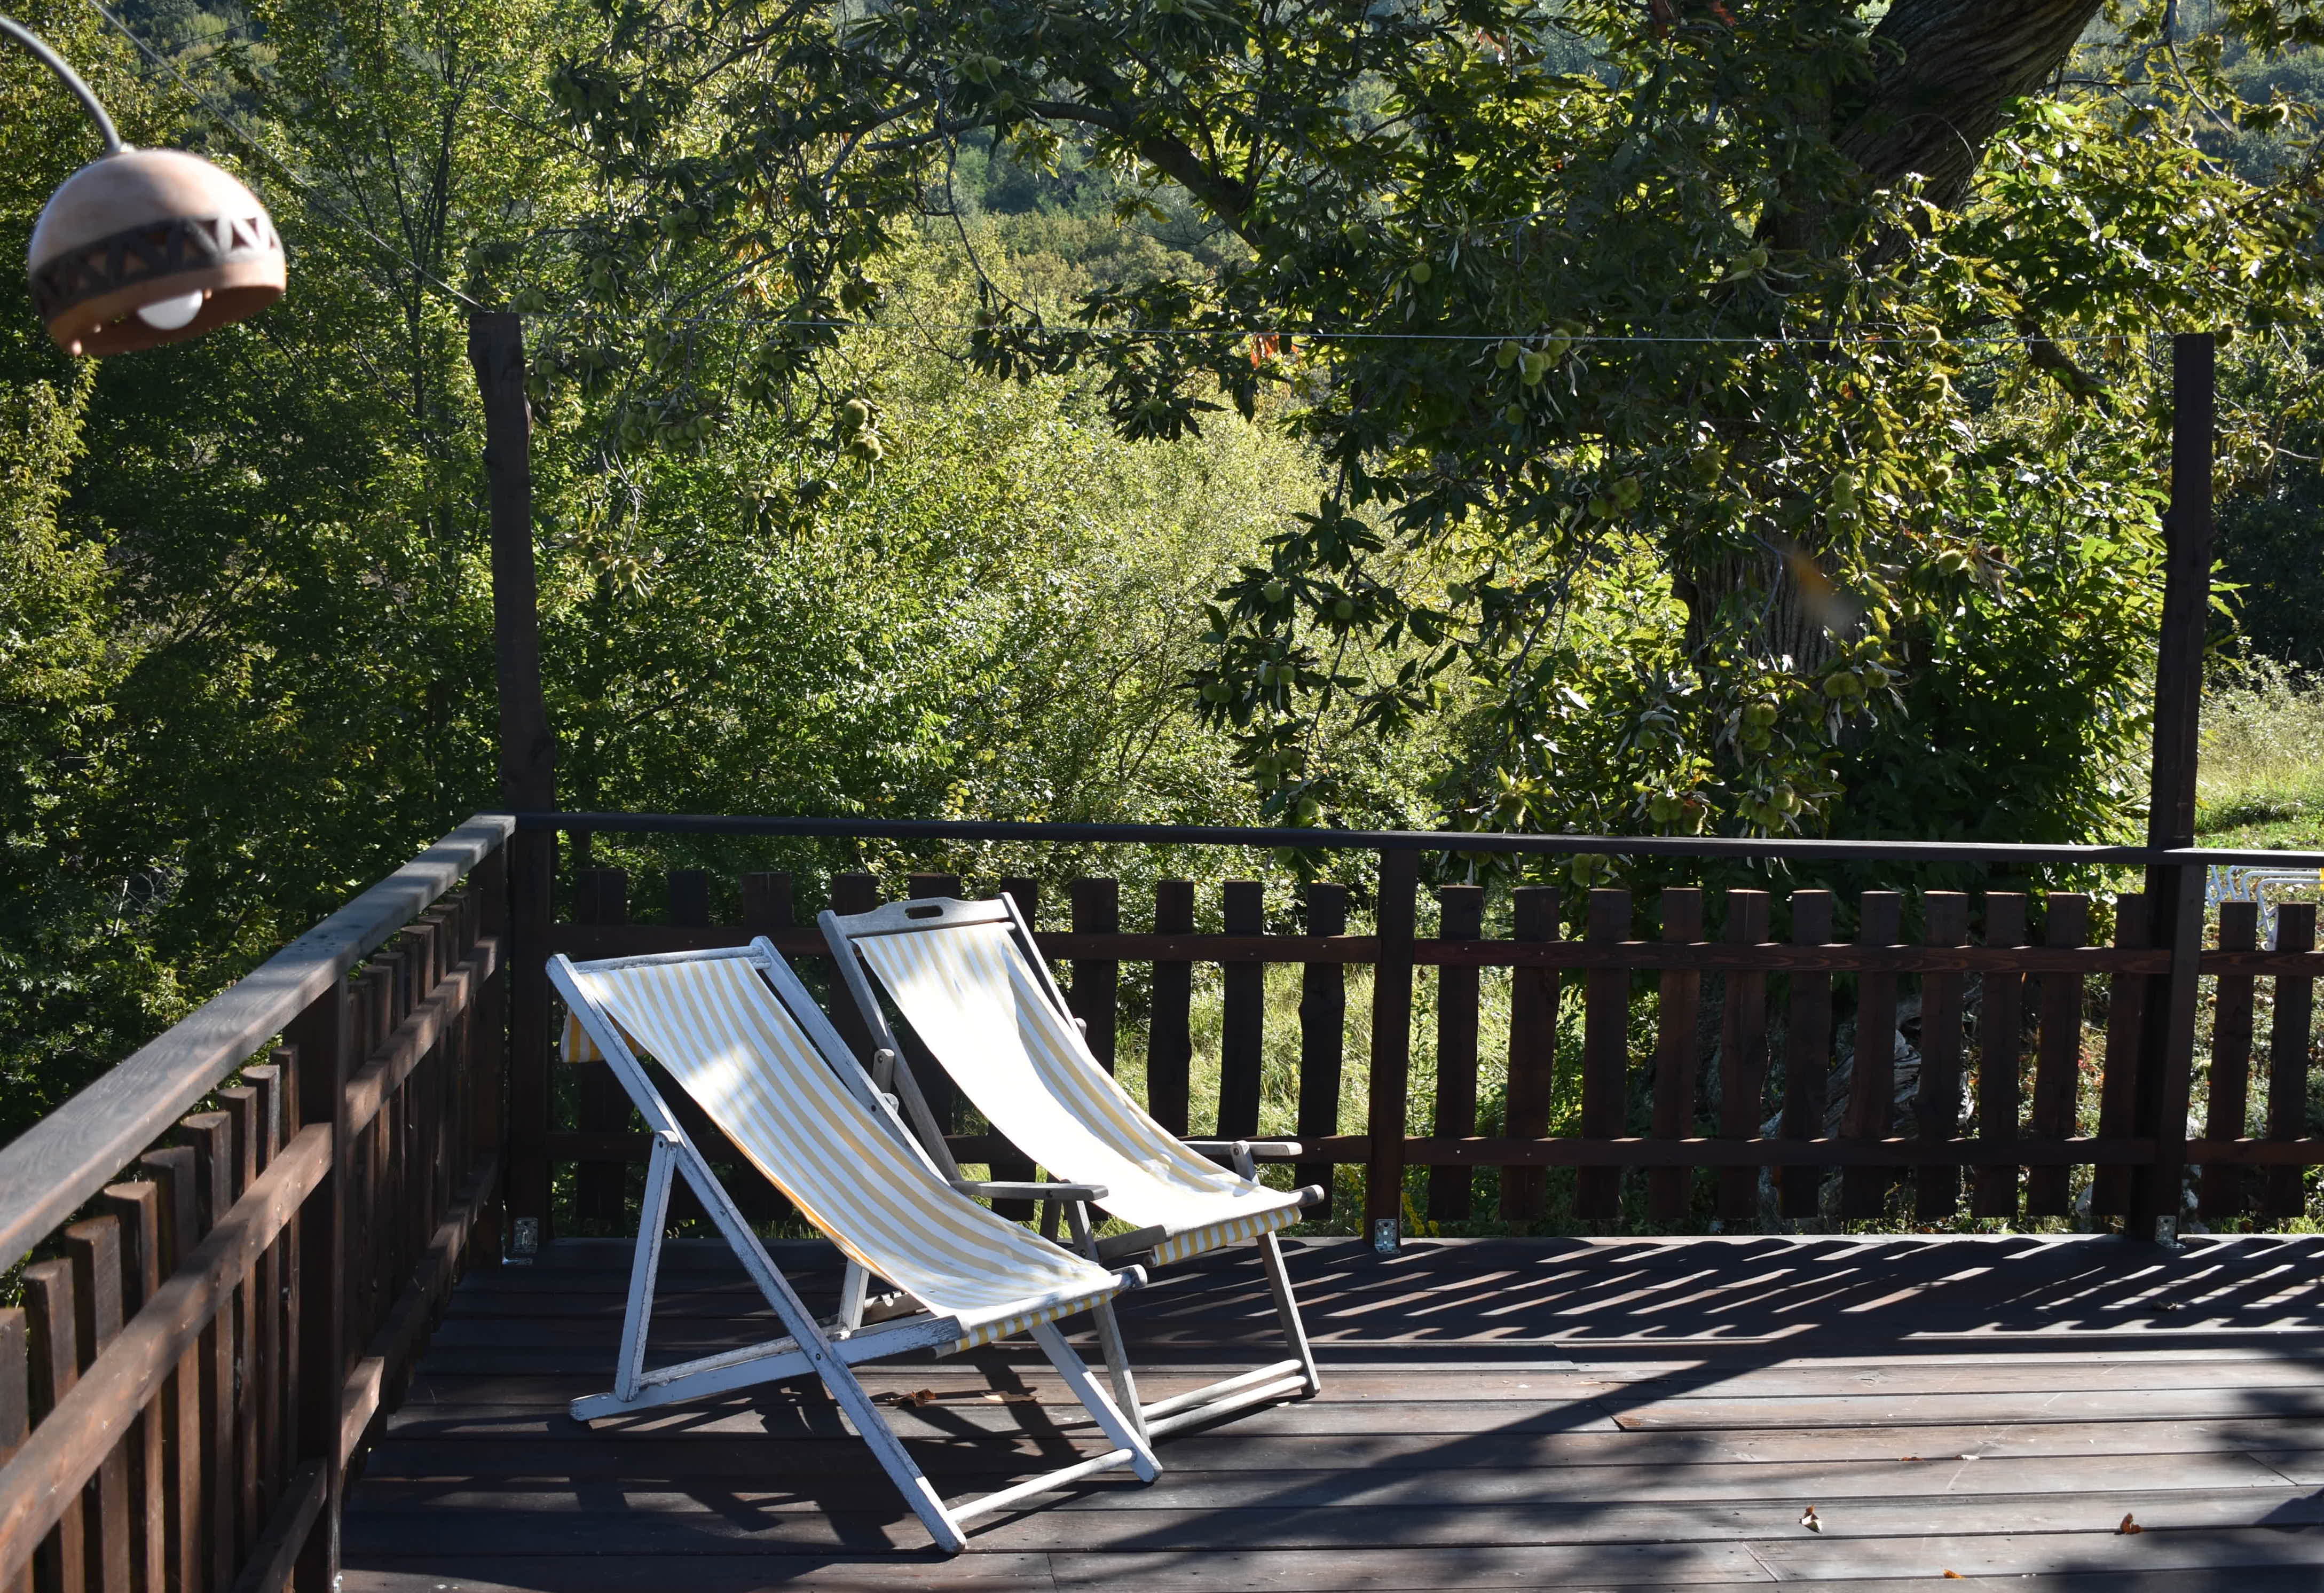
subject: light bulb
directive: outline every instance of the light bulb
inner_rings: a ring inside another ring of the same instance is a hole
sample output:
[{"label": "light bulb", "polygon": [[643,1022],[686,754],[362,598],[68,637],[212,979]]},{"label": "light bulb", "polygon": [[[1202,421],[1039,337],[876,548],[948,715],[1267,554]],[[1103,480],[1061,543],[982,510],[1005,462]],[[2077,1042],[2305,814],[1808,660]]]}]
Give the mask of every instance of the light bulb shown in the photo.
[{"label": "light bulb", "polygon": [[157,329],[174,330],[189,325],[200,311],[206,299],[205,292],[198,289],[188,293],[161,300],[139,306],[134,312],[138,320]]}]

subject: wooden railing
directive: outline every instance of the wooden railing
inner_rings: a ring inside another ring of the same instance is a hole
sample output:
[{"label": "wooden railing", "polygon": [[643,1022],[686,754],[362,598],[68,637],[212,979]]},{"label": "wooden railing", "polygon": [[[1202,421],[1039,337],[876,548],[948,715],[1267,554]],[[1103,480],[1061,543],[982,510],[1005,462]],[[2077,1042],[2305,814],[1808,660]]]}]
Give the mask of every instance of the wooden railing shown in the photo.
[{"label": "wooden railing", "polygon": [[[2285,905],[2276,950],[2257,949],[2250,903],[2227,903],[2217,948],[2203,949],[2202,863],[2243,856],[2142,849],[1533,837],[1355,836],[1343,833],[520,815],[527,838],[556,829],[872,837],[907,844],[966,840],[1324,846],[1346,881],[1304,887],[1302,934],[1267,934],[1259,882],[1224,883],[1214,933],[1195,934],[1195,885],[1167,879],[1127,915],[1152,927],[1127,931],[1117,880],[1073,880],[1062,927],[1031,880],[912,874],[902,888],[914,896],[1011,892],[1038,927],[1102,1060],[1112,1060],[1122,964],[1151,964],[1144,1088],[1156,1119],[1183,1134],[1190,1122],[1192,968],[1216,965],[1222,1002],[1215,1134],[1259,1133],[1261,1055],[1270,1023],[1298,1027],[1297,1111],[1301,1181],[1327,1181],[1332,1164],[1362,1164],[1365,1233],[1392,1246],[1404,1225],[1406,1169],[1426,1165],[1425,1218],[1532,1220],[1544,1210],[1544,1168],[1578,1168],[1572,1215],[1597,1222],[1620,1218],[1628,1179],[1654,1223],[1683,1222],[1695,1199],[1693,1169],[1715,1169],[1714,1210],[1726,1222],[1756,1220],[1766,1168],[1784,1217],[1817,1216],[1833,1178],[1841,1218],[2068,1217],[2070,1167],[2092,1167],[2091,1214],[2175,1226],[2182,1167],[2200,1164],[2204,1217],[2300,1215],[2302,1168],[2324,1162],[2308,1124],[2314,906]],[[1841,858],[1857,864],[2024,871],[2056,865],[2147,866],[2149,893],[2114,899],[2112,945],[2090,944],[2091,901],[2073,893],[1921,891],[1912,899],[1921,932],[1904,943],[1904,894],[1661,889],[1646,925],[1627,890],[1516,889],[1508,939],[1484,938],[1480,887],[1437,888],[1437,935],[1416,934],[1418,857],[1455,845],[1467,851]],[[876,904],[880,881],[859,872],[815,882],[761,873],[740,879],[741,922],[712,925],[709,875],[678,869],[659,922],[628,922],[626,877],[603,869],[570,880],[571,921],[552,922],[549,878],[518,884],[520,944],[585,958],[741,943],[761,932],[810,969],[825,948],[796,902],[811,895],[849,912]],[[549,996],[524,955],[512,1063],[511,1211],[530,1234],[549,1231],[553,1167],[573,1163],[572,1215],[619,1223],[625,1172],[646,1151],[602,1064],[580,1076],[568,1125],[552,1115]],[[1479,982],[1482,968],[1512,970],[1502,1134],[1479,1136]],[[1364,1121],[1341,1120],[1347,969],[1373,969]],[[1549,1135],[1560,987],[1573,985],[1582,1012],[1578,1134]],[[2246,1135],[2255,990],[2264,980],[2274,995],[2264,1128]],[[1436,980],[1432,1098],[1410,1098],[1415,975]],[[1918,985],[1920,1088],[1896,1102],[1894,1038],[1900,980]],[[2197,980],[2213,981],[2216,1012],[2201,1138],[2185,1135],[2197,1050]],[[1824,1099],[1834,1058],[1835,978],[1851,981],[1858,1044],[1844,1103]],[[1657,996],[1651,1071],[1633,1068],[1632,996],[1643,979]],[[955,1148],[1009,1179],[1030,1171],[1005,1141],[970,1134]],[[1298,1003],[1267,1010],[1265,965],[1301,967]],[[1471,1168],[1501,1167],[1497,1215],[1471,1210]],[[2081,1131],[2086,1047],[2098,1074],[2095,1134]],[[1370,902],[1372,933],[1347,934],[1351,884]],[[1974,1079],[1967,1131],[1947,1107]],[[1846,943],[1831,938],[1843,904],[1859,927]],[[2104,1017],[2084,1031],[2087,997],[2101,989]],[[693,1124],[706,1147],[724,1148],[714,1126]],[[1780,1060],[1781,1100],[1764,1098]]]},{"label": "wooden railing", "polygon": [[[1304,1182],[1360,1166],[1364,1232],[1388,1248],[1400,1237],[1409,1168],[1428,1221],[1540,1214],[1547,1169],[1573,1169],[1572,1214],[1607,1222],[1631,1199],[1652,1221],[1682,1222],[1702,1191],[1724,1218],[1755,1220],[1766,1169],[1783,1214],[1895,1215],[1901,1181],[1918,1218],[2063,1216],[2073,1167],[2093,1168],[2092,1210],[2150,1233],[2177,1216],[2182,1169],[2197,1165],[2205,1215],[2293,1216],[2324,1151],[2307,1120],[2313,1057],[2314,906],[2281,906],[2274,949],[2261,949],[2253,906],[2228,903],[2208,947],[2200,866],[2244,855],[2109,848],[1987,847],[540,815],[482,815],[367,892],[0,1151],[0,1266],[20,1267],[22,1306],[0,1310],[0,1585],[83,1593],[258,1593],[331,1587],[342,1487],[463,1265],[524,1258],[555,1227],[557,1168],[572,1167],[565,1214],[620,1227],[641,1140],[601,1070],[557,1074],[545,959],[732,944],[767,932],[813,977],[824,948],[801,903],[868,909],[882,889],[872,874],[744,875],[733,922],[714,925],[710,875],[674,869],[659,922],[630,923],[625,878],[607,869],[558,880],[556,832],[675,829],[925,842],[1302,846],[1325,861],[1297,895],[1298,933],[1270,933],[1259,881],[1223,881],[1213,913],[1191,880],[1165,878],[1136,903],[1108,876],[1070,880],[1061,909],[1029,879],[890,875],[890,887],[920,896],[1009,891],[1034,919],[1104,1060],[1121,1033],[1144,1042],[1147,1104],[1171,1128],[1293,1129]],[[2089,944],[2093,903],[2072,892],[1831,892],[1664,887],[1643,903],[1620,889],[1517,888],[1503,936],[1488,936],[1481,889],[1436,886],[1434,934],[1420,934],[1422,857],[1460,851],[1840,858],[1868,866],[2144,866],[2147,891],[2112,901],[2112,945]],[[1297,1028],[1295,1122],[1263,1125],[1262,1061],[1280,1025]],[[1551,1134],[1561,992],[1580,1024],[1575,1131]],[[1898,1108],[1889,1036],[1903,991],[1920,999],[1921,1089]],[[1196,968],[1218,968],[1216,1092],[1195,1100]],[[1509,970],[1507,1058],[1481,1056],[1480,981],[1486,968]],[[1825,1101],[1837,1014],[1850,1003],[1859,1035],[1847,1102]],[[1433,979],[1433,1089],[1412,1099],[1415,995]],[[1010,1179],[1030,1172],[1022,1156],[962,1117],[959,1153]],[[1351,968],[1370,969],[1369,1055],[1346,1054]],[[1505,1066],[1501,1133],[1479,1135],[1483,1078]],[[1496,1213],[1471,1209],[1476,1167],[1501,1168]],[[1268,964],[1298,966],[1297,999],[1269,1005]],[[1125,965],[1139,966],[1143,1032],[1122,1023]],[[1361,1122],[1341,1120],[1342,1085],[1363,1067]],[[2095,1133],[2080,1130],[2086,1049],[2096,1074]],[[780,1203],[737,1172],[737,1188],[771,1219]],[[1945,1104],[1976,1079],[1968,1132]],[[1652,1011],[1652,1046],[1632,1044],[1633,1014]],[[2198,1007],[2209,982],[2210,1043],[2199,1046]],[[688,1125],[717,1160],[723,1139],[700,1120]],[[1843,906],[1859,929],[1834,940]]]},{"label": "wooden railing", "polygon": [[325,1593],[337,1579],[337,1506],[346,1469],[390,1403],[448,1286],[471,1254],[494,1261],[505,969],[505,817],[479,815],[104,1076],[0,1153],[0,1265],[21,1263],[22,1306],[0,1310],[0,1587],[70,1593],[265,1593],[288,1587]]}]

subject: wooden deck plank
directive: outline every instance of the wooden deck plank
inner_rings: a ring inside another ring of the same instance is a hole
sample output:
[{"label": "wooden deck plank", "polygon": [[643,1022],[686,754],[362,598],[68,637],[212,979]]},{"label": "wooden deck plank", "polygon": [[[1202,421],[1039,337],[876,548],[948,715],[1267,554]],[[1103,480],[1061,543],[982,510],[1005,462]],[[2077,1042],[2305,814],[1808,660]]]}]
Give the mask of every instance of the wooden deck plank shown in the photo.
[{"label": "wooden deck plank", "polygon": [[[628,1589],[853,1588],[1296,1590],[1756,1587],[1821,1579],[1874,1593],[1957,1573],[2031,1588],[2266,1593],[2324,1581],[2324,1240],[2217,1240],[2172,1256],[2105,1241],[1853,1239],[1482,1241],[1417,1245],[1383,1260],[1348,1242],[1300,1242],[1290,1261],[1325,1364],[1323,1394],[1166,1441],[1157,1483],[1108,1477],[981,1528],[961,1560],[942,1561],[818,1388],[797,1386],[580,1427],[560,1407],[605,1385],[614,1347],[627,1246],[588,1240],[465,1283],[349,1505],[347,1593],[627,1593]],[[973,1495],[1096,1446],[1051,1372],[1016,1347],[936,1363],[867,1368],[875,1393],[934,1392],[930,1404],[888,1407],[921,1464],[947,1495]],[[1212,1255],[1124,1299],[1124,1319],[1149,1397],[1240,1367],[1268,1335],[1271,1303],[1245,1256]],[[763,1337],[768,1316],[726,1264],[681,1246],[657,1341],[673,1357]],[[826,1252],[789,1247],[812,1299],[837,1283]],[[2116,1534],[2126,1512],[2149,1530]],[[1822,1531],[1798,1524],[1812,1501]]]},{"label": "wooden deck plank", "polygon": [[[1525,1434],[1289,1434],[1248,1422],[1174,1437],[1164,1460],[1175,1470],[1527,1468],[1790,1462],[1889,1461],[1904,1456],[1978,1455],[1983,1458],[2125,1455],[2157,1457],[2243,1452],[2256,1456],[2298,1482],[2324,1484],[2310,1468],[2324,1463],[2324,1428],[2306,1418],[2200,1421],[1679,1432],[1601,1431]],[[419,1419],[393,1431],[398,1441],[375,1451],[367,1474],[383,1477],[524,1476],[536,1465],[547,1475],[576,1477],[666,1476],[699,1467],[701,1475],[780,1476],[788,1469],[869,1470],[852,1435],[767,1436],[755,1422],[715,1419],[689,1427],[682,1412],[633,1433],[583,1437],[563,1418],[521,1412]],[[1093,1436],[1030,1440],[997,1432],[985,1437],[908,1440],[915,1454],[948,1455],[954,1468],[1002,1468],[1103,1447]]]}]

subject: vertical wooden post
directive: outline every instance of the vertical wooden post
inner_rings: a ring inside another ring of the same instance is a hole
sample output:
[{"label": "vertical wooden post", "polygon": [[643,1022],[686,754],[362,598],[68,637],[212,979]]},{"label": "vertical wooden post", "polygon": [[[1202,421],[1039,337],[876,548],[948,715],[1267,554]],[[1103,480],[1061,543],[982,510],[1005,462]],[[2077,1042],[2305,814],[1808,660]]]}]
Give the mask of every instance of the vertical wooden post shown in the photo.
[{"label": "vertical wooden post", "polygon": [[[2162,850],[2192,847],[2202,675],[2214,531],[2212,477],[2216,401],[2216,351],[2212,334],[2181,334],[2173,339],[2171,504],[2163,521],[2166,546],[2164,602],[2158,648],[2148,846]],[[2170,967],[2149,992],[2140,1057],[2137,1134],[2156,1141],[2155,1161],[2134,1172],[2128,1236],[2174,1241],[2181,1200],[2188,1108],[2196,1027],[2204,911],[2202,869],[2192,865],[2151,865],[2145,886],[2154,944],[2171,951]]]},{"label": "vertical wooden post", "polygon": [[[499,942],[499,968],[480,994],[481,1000],[470,1016],[474,1042],[470,1050],[467,1165],[473,1167],[483,1157],[502,1149],[504,1117],[503,1101],[506,1061],[510,1052],[510,971],[508,850],[505,846],[486,857],[470,877],[476,897],[477,937],[493,936]],[[504,1234],[503,1190],[507,1162],[503,1158],[503,1175],[480,1206],[469,1250],[471,1266],[496,1266],[501,1263]],[[295,1071],[286,1064],[287,1088],[295,1089]]]},{"label": "vertical wooden post", "polygon": [[503,800],[519,811],[553,809],[555,747],[546,716],[540,666],[537,578],[532,535],[532,498],[529,451],[531,427],[521,317],[510,312],[475,311],[469,316],[468,351],[482,401],[485,431],[484,452],[492,540],[494,626],[500,728],[499,768]]},{"label": "vertical wooden post", "polygon": [[303,1202],[298,1221],[297,1334],[296,1455],[299,1461],[323,1467],[326,1502],[298,1559],[292,1585],[297,1593],[335,1593],[339,1571],[339,1527],[344,1486],[339,1444],[342,1390],[346,1374],[344,1307],[345,1251],[345,1164],[348,1136],[346,1084],[353,1038],[348,986],[337,979],[293,1021],[286,1037],[296,1055],[299,1123],[331,1125],[331,1153],[327,1173]]},{"label": "vertical wooden post", "polygon": [[1370,1158],[1366,1172],[1365,1228],[1376,1253],[1391,1254],[1400,1244],[1415,957],[1414,947],[1418,856],[1414,850],[1397,849],[1380,853],[1377,909],[1377,941],[1369,1088]]},{"label": "vertical wooden post", "polygon": [[[1303,968],[1300,1009],[1301,1054],[1297,1132],[1302,1140],[1337,1135],[1344,1057],[1346,996],[1344,964],[1313,961]],[[1305,889],[1305,928],[1308,935],[1323,939],[1346,933],[1347,889],[1344,885],[1312,882]],[[1324,1201],[1314,1210],[1316,1218],[1328,1217],[1333,1208],[1333,1164],[1317,1161],[1299,1163],[1296,1177],[1300,1186],[1317,1185],[1325,1190]],[[1157,992],[1161,968],[1157,964]]]},{"label": "vertical wooden post", "polygon": [[[1221,1073],[1214,1130],[1220,1137],[1236,1139],[1257,1136],[1262,1099],[1266,964],[1253,961],[1228,961],[1222,968]],[[1222,931],[1231,936],[1258,936],[1265,933],[1264,884],[1259,881],[1228,880],[1222,886]]]}]

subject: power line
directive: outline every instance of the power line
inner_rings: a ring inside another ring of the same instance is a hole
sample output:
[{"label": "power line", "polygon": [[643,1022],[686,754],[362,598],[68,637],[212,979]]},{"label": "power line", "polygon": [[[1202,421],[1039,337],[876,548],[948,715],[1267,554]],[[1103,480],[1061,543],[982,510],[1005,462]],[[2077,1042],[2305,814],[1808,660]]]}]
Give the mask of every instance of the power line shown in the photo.
[{"label": "power line", "polygon": [[193,98],[288,181],[308,205],[365,238],[397,263],[410,270],[420,281],[432,285],[473,311],[486,308],[429,271],[356,218],[343,212],[319,194],[227,110],[186,77],[172,60],[161,54],[98,0],[88,0],[93,9],[149,60],[176,80]]}]

